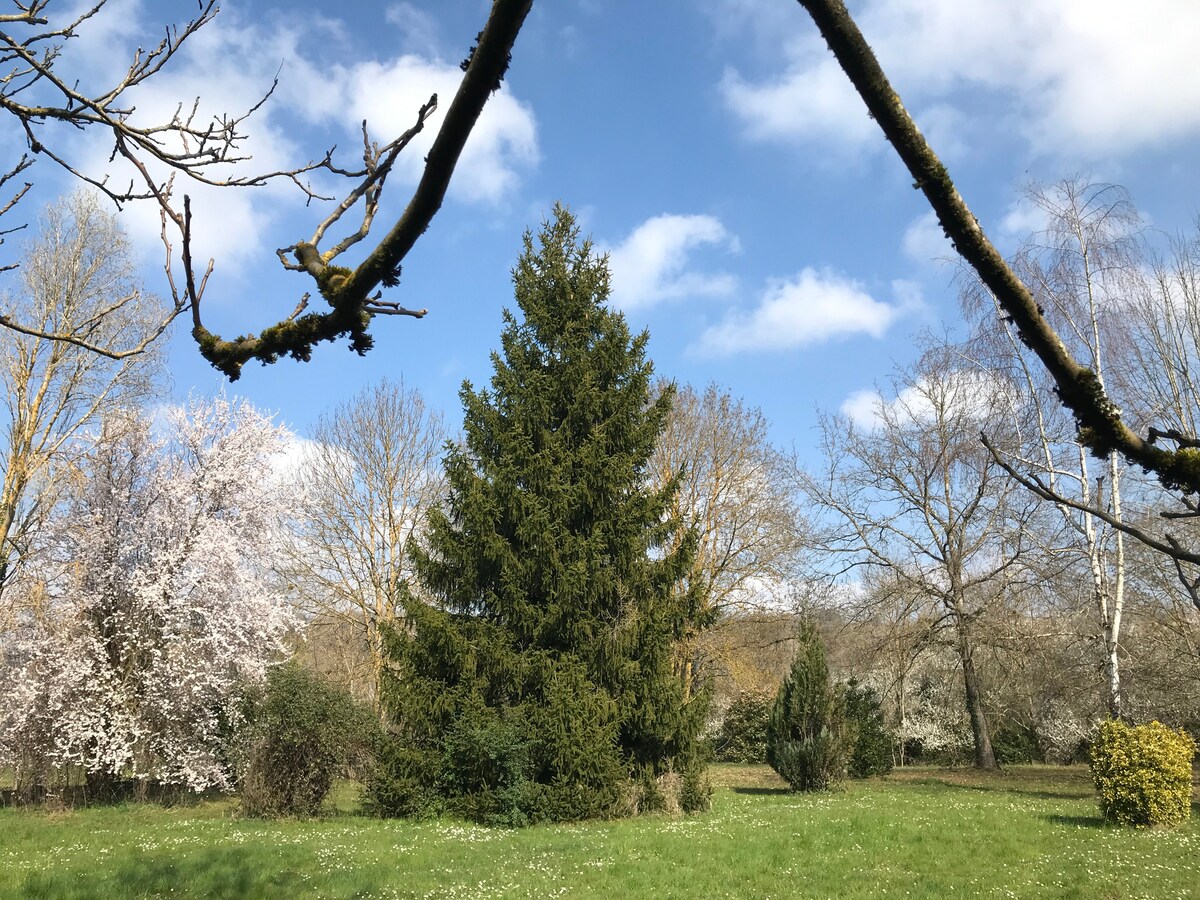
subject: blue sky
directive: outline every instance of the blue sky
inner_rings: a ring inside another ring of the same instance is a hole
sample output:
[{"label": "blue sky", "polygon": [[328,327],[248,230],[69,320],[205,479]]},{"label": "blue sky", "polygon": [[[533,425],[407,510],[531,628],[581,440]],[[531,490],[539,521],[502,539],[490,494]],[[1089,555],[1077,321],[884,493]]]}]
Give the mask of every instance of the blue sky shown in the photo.
[{"label": "blue sky", "polygon": [[[950,253],[918,193],[798,5],[788,0],[537,1],[516,46],[510,73],[473,136],[445,205],[404,265],[402,284],[385,298],[431,310],[426,319],[377,319],[375,350],[361,359],[342,345],[321,345],[310,363],[249,364],[235,389],[304,434],[319,414],[382,377],[400,378],[460,423],[457,393],[463,379],[486,382],[522,232],[537,225],[557,200],[569,204],[598,245],[611,252],[616,304],[651,335],[650,351],[660,374],[700,386],[713,379],[766,412],[778,443],[811,454],[816,408],[835,409],[912,357],[915,332],[958,325],[953,266],[935,260]],[[1189,227],[1200,208],[1200,67],[1194,63],[1200,5],[1189,0],[1038,0],[862,0],[849,4],[895,85],[994,241],[1007,250],[1037,221],[1017,201],[1022,182],[1080,175],[1125,185],[1152,224],[1171,233]],[[408,126],[433,90],[448,104],[464,56],[491,5],[480,0],[276,4],[225,0],[220,16],[136,99],[141,116],[201,97],[209,110],[246,108],[280,73],[280,88],[249,126],[253,170],[304,162],[335,142],[353,163],[361,119],[384,141]],[[205,301],[207,325],[228,335],[259,330],[288,313],[309,284],[280,268],[273,249],[309,236],[322,215],[284,184],[239,194],[195,192],[197,253],[217,261]],[[194,2],[114,0],[70,50],[84,76],[121,66],[134,46],[154,43],[164,23],[194,13]],[[170,342],[175,394],[217,389],[221,379],[199,358],[181,319]],[[156,211],[147,207],[122,216],[145,253],[147,287],[164,292]],[[381,233],[407,201],[426,145],[412,146],[392,178],[376,227]],[[80,142],[76,158],[103,168],[105,147]],[[65,186],[45,169],[38,173],[43,197]],[[17,135],[0,138],[11,152]]]}]

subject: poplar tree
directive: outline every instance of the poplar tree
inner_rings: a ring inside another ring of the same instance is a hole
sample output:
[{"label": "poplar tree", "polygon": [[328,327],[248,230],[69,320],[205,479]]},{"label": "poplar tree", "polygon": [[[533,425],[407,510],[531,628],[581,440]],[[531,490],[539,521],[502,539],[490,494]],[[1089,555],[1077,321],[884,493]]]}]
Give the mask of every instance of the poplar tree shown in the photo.
[{"label": "poplar tree", "polygon": [[399,733],[381,778],[384,811],[415,812],[432,802],[475,819],[513,823],[610,815],[661,802],[656,779],[669,770],[683,774],[682,806],[707,805],[696,745],[707,698],[686,701],[671,664],[673,644],[682,635],[688,598],[678,588],[689,570],[697,542],[669,512],[676,481],[651,488],[647,466],[669,412],[674,390],[653,393],[646,332],[632,337],[623,315],[606,307],[610,274],[566,209],[558,206],[536,239],[529,232],[512,278],[521,318],[507,310],[489,390],[463,386],[464,439],[446,452],[447,503],[429,514],[426,542],[411,551],[421,595],[400,587],[410,628],[393,636],[388,702]]}]

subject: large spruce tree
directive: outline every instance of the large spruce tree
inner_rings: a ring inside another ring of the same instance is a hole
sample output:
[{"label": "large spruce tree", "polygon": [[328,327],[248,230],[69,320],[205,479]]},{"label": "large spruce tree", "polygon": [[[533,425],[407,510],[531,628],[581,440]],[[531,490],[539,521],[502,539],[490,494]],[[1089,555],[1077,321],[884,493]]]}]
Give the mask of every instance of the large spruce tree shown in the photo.
[{"label": "large spruce tree", "polygon": [[566,209],[558,206],[536,240],[529,232],[512,278],[521,319],[507,310],[489,391],[463,386],[465,440],[447,450],[448,502],[430,514],[426,542],[412,550],[422,596],[402,594],[410,628],[392,637],[393,676],[386,696],[399,734],[377,778],[376,799],[386,811],[413,812],[437,803],[479,820],[511,822],[613,815],[662,800],[654,780],[669,770],[683,775],[682,805],[695,808],[707,803],[696,745],[707,698],[686,702],[671,668],[671,648],[683,628],[687,598],[675,589],[685,579],[696,542],[671,540],[682,526],[667,513],[674,484],[658,491],[648,488],[647,465],[670,408],[672,390],[652,396],[646,332],[632,338],[623,315],[606,308],[610,274]]}]

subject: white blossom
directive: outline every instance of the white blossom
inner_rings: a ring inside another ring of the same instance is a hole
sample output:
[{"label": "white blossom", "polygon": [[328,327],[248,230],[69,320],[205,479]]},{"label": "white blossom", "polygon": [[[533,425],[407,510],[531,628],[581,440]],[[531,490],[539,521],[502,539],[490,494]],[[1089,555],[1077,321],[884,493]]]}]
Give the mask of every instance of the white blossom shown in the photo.
[{"label": "white blossom", "polygon": [[219,398],[168,411],[164,437],[154,438],[143,418],[109,422],[86,457],[81,488],[60,523],[65,572],[59,614],[49,627],[33,628],[7,649],[10,664],[0,673],[0,695],[8,697],[0,716],[0,766],[69,768],[156,780],[197,790],[231,787],[225,748],[237,720],[240,687],[262,678],[267,667],[283,654],[287,634],[299,624],[288,605],[270,583],[270,566],[278,545],[287,493],[272,465],[288,433],[250,405]]}]

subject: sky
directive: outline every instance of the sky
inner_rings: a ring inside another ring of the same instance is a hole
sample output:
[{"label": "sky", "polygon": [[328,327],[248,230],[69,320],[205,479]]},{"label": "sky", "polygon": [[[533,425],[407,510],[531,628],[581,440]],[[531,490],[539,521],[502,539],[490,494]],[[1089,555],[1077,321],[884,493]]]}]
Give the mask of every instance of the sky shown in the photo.
[{"label": "sky", "polygon": [[[650,335],[649,351],[659,374],[699,387],[714,381],[766,413],[776,443],[811,458],[818,410],[862,409],[864,396],[915,356],[914,337],[924,330],[962,332],[952,252],[908,176],[799,5],[789,0],[537,0],[514,49],[510,71],[469,141],[443,207],[404,263],[401,283],[383,298],[430,311],[425,319],[376,318],[374,351],[360,358],[341,343],[319,345],[310,363],[248,364],[232,391],[269,410],[303,437],[321,415],[385,376],[416,389],[455,426],[462,421],[458,392],[464,380],[486,385],[523,231],[537,228],[557,201],[569,205],[612,267],[613,304]],[[848,4],[900,95],[994,242],[1009,253],[1039,222],[1020,196],[1025,184],[1077,176],[1125,185],[1151,225],[1172,234],[1191,227],[1200,207],[1200,68],[1194,64],[1200,5],[1192,0],[1038,0],[860,0]],[[445,109],[461,77],[458,67],[491,7],[485,0],[343,0],[339,4],[224,0],[220,14],[131,99],[147,120],[201,97],[201,111],[244,111],[279,78],[275,93],[247,123],[245,172],[286,168],[319,156],[332,144],[348,166],[361,154],[361,121],[383,142],[413,123],[417,108],[436,90]],[[278,181],[261,189],[216,192],[192,187],[196,255],[216,261],[204,302],[206,326],[227,336],[257,331],[287,315],[312,282],[282,270],[274,250],[309,237],[327,210]],[[137,46],[153,46],[167,23],[184,21],[197,5],[183,0],[113,0],[65,49],[63,66],[86,82],[119,72]],[[219,390],[223,379],[200,358],[182,319],[169,337],[173,395]],[[166,293],[157,211],[144,204],[120,214],[141,253],[147,289]],[[432,129],[406,150],[388,183],[375,230],[382,234],[403,208],[418,177]],[[59,134],[74,159],[95,172],[108,166],[107,147],[86,135]],[[24,215],[71,184],[40,163]],[[21,137],[10,126],[0,137],[3,158],[21,153]]]}]

